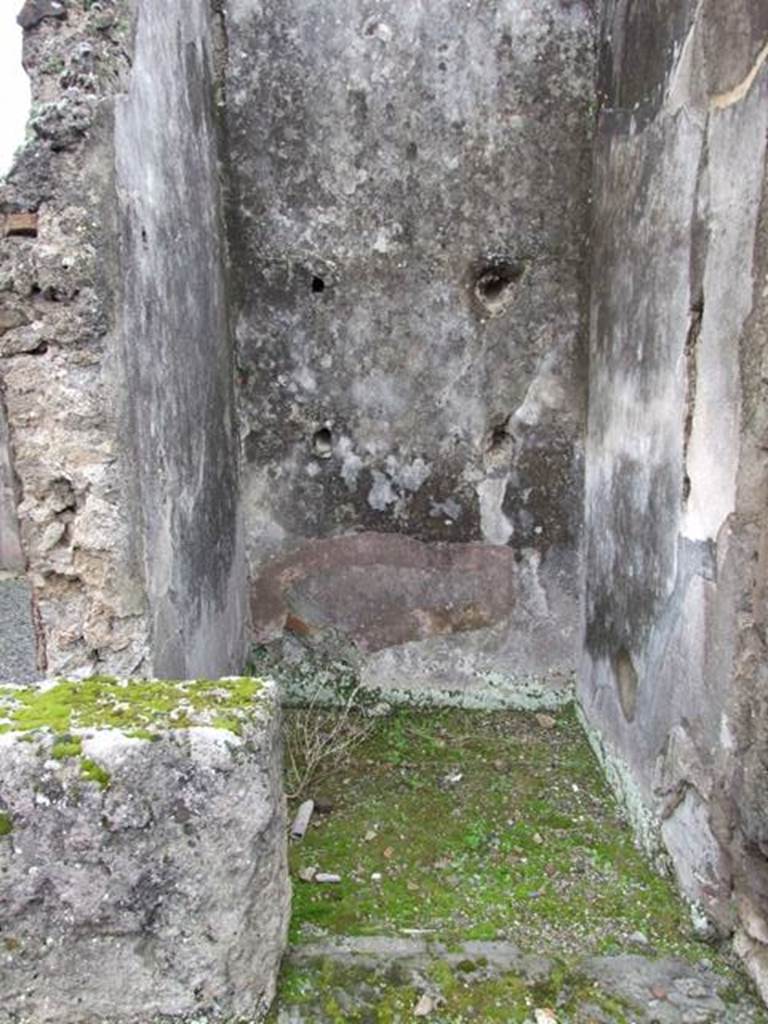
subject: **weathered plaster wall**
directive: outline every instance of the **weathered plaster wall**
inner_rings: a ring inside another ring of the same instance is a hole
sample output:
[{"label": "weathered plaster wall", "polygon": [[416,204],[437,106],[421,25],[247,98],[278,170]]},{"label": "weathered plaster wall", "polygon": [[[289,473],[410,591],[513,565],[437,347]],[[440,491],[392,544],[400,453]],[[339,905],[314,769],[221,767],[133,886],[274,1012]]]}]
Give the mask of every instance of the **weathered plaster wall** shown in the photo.
[{"label": "weathered plaster wall", "polygon": [[246,569],[241,529],[238,468],[239,444],[234,414],[234,369],[224,268],[225,251],[218,178],[218,141],[214,113],[214,49],[211,10],[207,0],[177,0],[160,4],[144,0],[139,5],[129,91],[117,100],[115,116],[116,182],[119,200],[120,269],[119,356],[127,393],[124,422],[136,474],[129,483],[136,522],[143,525],[143,560],[151,621],[151,665],[155,675],[216,675],[241,669],[245,659]]},{"label": "weathered plaster wall", "polygon": [[207,4],[116,3],[110,6],[28,0],[19,17],[25,27],[25,64],[31,76],[34,102],[29,139],[0,195],[4,239],[0,259],[0,360],[9,439],[2,437],[3,569],[27,570],[23,581],[13,580],[16,618],[3,617],[0,650],[13,650],[23,617],[25,642],[34,636],[36,665],[19,666],[3,655],[2,675],[26,678],[47,667],[51,674],[88,670],[176,675],[217,674],[241,668],[244,654],[245,578],[238,529],[237,441],[234,427],[231,351],[224,307],[223,245],[218,224],[216,136],[213,126],[210,26]]},{"label": "weathered plaster wall", "polygon": [[768,127],[768,9],[758,0],[743,0],[726,6],[708,2],[634,6],[620,0],[603,8],[599,127],[596,142],[590,381],[586,463],[586,649],[579,689],[584,712],[649,842],[660,833],[683,888],[725,931],[735,928],[765,966],[768,936],[768,805],[765,618],[766,442],[765,346],[766,338],[766,131]]},{"label": "weathered plaster wall", "polygon": [[[427,3],[313,2],[301,5],[233,0],[226,6],[228,45],[227,114],[231,184],[232,260],[237,279],[236,309],[246,522],[257,640],[271,635],[289,620],[304,636],[335,629],[360,645],[355,623],[360,608],[392,628],[365,645],[364,676],[370,684],[469,687],[499,683],[566,685],[574,668],[577,643],[584,398],[585,237],[593,83],[593,24],[583,2],[465,4],[443,11]],[[462,571],[480,541],[488,574],[476,563],[461,594],[439,596]],[[489,598],[489,584],[501,572],[512,598],[503,609]],[[404,633],[392,617],[395,606],[420,627]],[[276,578],[286,582],[274,603]]]},{"label": "weathered plaster wall", "polygon": [[[668,5],[606,0],[602,9],[598,128],[591,171],[594,23],[587,0],[500,0],[437,12],[425,2],[260,2],[27,0],[21,13],[35,102],[28,143],[0,194],[0,675],[22,678],[97,669],[128,675],[217,675],[240,667],[245,654],[247,571],[257,641],[288,633],[355,652],[366,684],[517,703],[551,703],[567,696],[579,644],[579,595],[583,592],[585,643],[579,693],[584,717],[648,844],[664,844],[684,889],[739,946],[768,998],[768,653],[766,649],[768,228],[768,9],[761,0],[678,0]],[[586,257],[590,182],[594,192],[591,271]],[[581,577],[582,486],[586,493],[585,576]],[[581,473],[588,383],[586,481]],[[583,330],[590,321],[589,382]]]}]

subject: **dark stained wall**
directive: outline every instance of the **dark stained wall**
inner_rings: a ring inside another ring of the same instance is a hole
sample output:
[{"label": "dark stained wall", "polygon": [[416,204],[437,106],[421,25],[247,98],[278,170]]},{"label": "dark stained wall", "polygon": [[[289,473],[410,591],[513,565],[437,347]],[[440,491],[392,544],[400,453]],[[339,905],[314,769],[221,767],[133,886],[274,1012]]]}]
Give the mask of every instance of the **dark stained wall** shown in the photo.
[{"label": "dark stained wall", "polygon": [[204,0],[156,4],[145,0],[138,5],[134,58],[129,91],[116,102],[116,181],[120,205],[121,302],[119,363],[124,382],[125,425],[133,456],[133,519],[142,552],[151,627],[151,672],[159,676],[218,675],[243,671],[246,639],[245,565],[240,524],[238,441],[234,410],[234,367],[228,316],[218,172],[218,140],[214,117],[213,37],[210,11]]},{"label": "dark stained wall", "polygon": [[754,967],[768,947],[768,839],[765,681],[766,396],[763,369],[766,316],[766,131],[768,127],[768,9],[760,2],[686,4],[609,3],[603,12],[599,123],[596,142],[589,401],[586,459],[586,537],[585,656],[579,691],[585,715],[649,845],[661,836],[684,890],[726,932],[734,930]]}]

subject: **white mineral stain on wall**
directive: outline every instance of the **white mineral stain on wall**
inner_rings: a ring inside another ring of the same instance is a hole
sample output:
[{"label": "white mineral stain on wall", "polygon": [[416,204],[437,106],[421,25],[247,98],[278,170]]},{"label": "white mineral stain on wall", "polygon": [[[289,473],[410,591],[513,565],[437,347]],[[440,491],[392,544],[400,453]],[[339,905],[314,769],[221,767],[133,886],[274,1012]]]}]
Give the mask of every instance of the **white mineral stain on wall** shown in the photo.
[{"label": "white mineral stain on wall", "polygon": [[476,485],[480,506],[481,529],[484,540],[492,544],[505,545],[512,536],[514,529],[512,524],[503,512],[502,507],[507,484],[507,476],[485,479]]},{"label": "white mineral stain on wall", "polygon": [[[693,539],[713,539],[735,506],[741,412],[738,342],[752,304],[753,277],[751,248],[743,243],[755,235],[764,163],[768,109],[757,87],[743,103],[712,114],[708,130],[710,237],[703,287],[704,309],[697,365],[696,402],[687,468],[692,487],[684,525],[684,534]],[[734,275],[733,268],[742,265],[744,271]]]}]

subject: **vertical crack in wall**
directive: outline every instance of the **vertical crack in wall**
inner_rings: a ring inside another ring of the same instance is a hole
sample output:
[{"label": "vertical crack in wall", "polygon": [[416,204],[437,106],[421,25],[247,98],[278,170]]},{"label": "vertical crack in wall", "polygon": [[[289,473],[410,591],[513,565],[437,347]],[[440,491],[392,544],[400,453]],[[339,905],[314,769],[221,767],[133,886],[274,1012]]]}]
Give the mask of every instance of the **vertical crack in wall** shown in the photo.
[{"label": "vertical crack in wall", "polygon": [[[214,103],[217,110],[222,110],[226,107],[227,95],[227,87],[226,76],[229,53],[229,43],[226,18],[226,9],[225,0],[211,0],[211,13],[214,77]],[[224,125],[225,118],[216,116],[218,125]]]},{"label": "vertical crack in wall", "polygon": [[687,503],[691,489],[691,483],[688,471],[688,454],[694,421],[697,383],[697,358],[704,308],[703,294],[699,294],[691,308],[689,325],[684,348],[685,366],[685,392],[683,446],[683,474],[682,497],[683,507]]},{"label": "vertical crack in wall", "polygon": [[690,305],[688,326],[684,348],[684,375],[682,477],[681,500],[682,510],[686,509],[691,492],[692,484],[689,469],[689,459],[695,419],[699,365],[699,349],[704,311],[704,282],[710,238],[710,226],[707,206],[709,198],[708,175],[709,167],[708,118],[703,123],[702,143],[698,159],[694,197],[694,205],[691,228],[689,266],[690,282]]}]

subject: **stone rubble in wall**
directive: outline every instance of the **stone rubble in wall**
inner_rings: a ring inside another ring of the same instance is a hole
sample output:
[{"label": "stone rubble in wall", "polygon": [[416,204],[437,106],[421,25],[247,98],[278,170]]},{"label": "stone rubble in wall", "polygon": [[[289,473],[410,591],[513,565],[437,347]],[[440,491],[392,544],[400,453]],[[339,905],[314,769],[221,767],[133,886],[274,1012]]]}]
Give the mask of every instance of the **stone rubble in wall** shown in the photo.
[{"label": "stone rubble in wall", "polygon": [[[27,0],[18,19],[25,26],[24,65],[31,78],[33,102],[27,141],[0,192],[0,212],[4,237],[0,259],[0,371],[19,497],[18,514],[21,538],[43,633],[40,667],[54,674],[100,668],[126,674],[140,672],[147,651],[143,587],[130,563],[138,554],[130,551],[119,438],[119,396],[114,393],[111,345],[113,281],[107,279],[112,241],[103,203],[111,188],[110,103],[131,64],[125,50],[129,22],[127,3],[93,4],[86,13],[81,4]],[[28,230],[18,230],[25,215]]]}]

